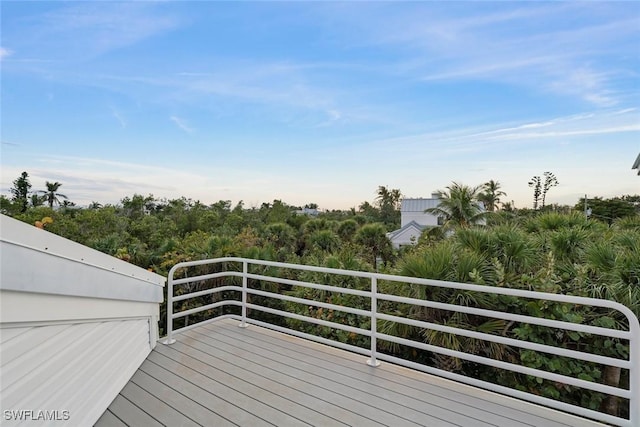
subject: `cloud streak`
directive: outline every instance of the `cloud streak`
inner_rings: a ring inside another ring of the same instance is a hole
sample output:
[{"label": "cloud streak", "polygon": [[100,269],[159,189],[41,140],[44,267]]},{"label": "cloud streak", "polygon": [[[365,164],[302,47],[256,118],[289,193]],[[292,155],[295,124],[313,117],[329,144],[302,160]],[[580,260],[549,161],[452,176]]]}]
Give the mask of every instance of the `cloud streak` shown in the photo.
[{"label": "cloud streak", "polygon": [[176,15],[162,12],[162,3],[150,2],[81,2],[63,6],[43,14],[24,19],[20,24],[29,29],[21,43],[39,53],[40,58],[57,59],[85,59],[136,44],[144,40],[177,28],[181,23]]},{"label": "cloud streak", "polygon": [[176,126],[185,132],[189,134],[193,134],[195,131],[195,129],[189,126],[185,120],[180,118],[176,116],[171,116],[170,119]]},{"label": "cloud streak", "polygon": [[2,47],[0,47],[0,60],[2,60],[12,55],[13,53],[13,51],[9,49]]},{"label": "cloud streak", "polygon": [[452,131],[432,132],[396,137],[389,139],[377,140],[360,147],[362,151],[375,149],[376,153],[384,152],[403,153],[419,152],[424,156],[435,158],[461,152],[482,152],[492,147],[499,147],[503,150],[512,150],[531,140],[536,140],[536,144],[553,144],[563,139],[568,140],[582,136],[611,134],[611,135],[640,132],[640,114],[636,108],[629,109],[601,111],[554,118],[537,122],[530,122],[508,125],[483,125],[483,129],[476,127],[461,128]]},{"label": "cloud streak", "polygon": [[[492,12],[493,7],[485,3],[477,3],[451,14],[455,6],[443,8],[433,3],[422,3],[410,8],[380,7],[361,19],[361,7],[346,8],[353,13],[343,13],[339,18],[332,16],[328,21],[337,20],[359,29],[360,43],[384,47],[392,46],[404,54],[404,74],[413,75],[426,82],[471,80],[497,82],[540,89],[557,95],[576,97],[593,106],[610,107],[619,103],[622,95],[615,90],[616,79],[632,70],[618,59],[625,55],[637,57],[637,44],[630,41],[640,38],[640,27],[637,20],[619,12],[623,9],[611,10],[603,4],[586,4],[557,3],[534,4],[512,3],[496,12]],[[563,18],[571,14],[580,16],[587,24],[577,28]],[[607,67],[605,72],[601,66],[603,60]]]},{"label": "cloud streak", "polygon": [[110,107],[113,116],[118,122],[123,129],[127,127],[127,122],[123,115],[114,107]]}]

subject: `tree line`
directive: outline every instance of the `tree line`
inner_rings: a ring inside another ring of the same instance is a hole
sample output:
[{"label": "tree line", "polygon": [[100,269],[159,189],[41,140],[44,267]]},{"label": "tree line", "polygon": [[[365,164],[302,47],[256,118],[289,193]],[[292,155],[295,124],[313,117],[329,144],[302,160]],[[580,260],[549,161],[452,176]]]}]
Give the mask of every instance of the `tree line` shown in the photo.
[{"label": "tree line", "polygon": [[[53,182],[45,181],[46,190],[31,191],[32,186],[29,180],[28,172],[23,172],[20,176],[13,181],[13,185],[10,191],[13,197],[9,200],[2,196],[1,204],[0,206],[3,211],[24,213],[28,207],[35,207],[42,206],[46,204],[51,208],[55,205],[73,206],[74,204],[68,201],[67,195],[57,192],[62,185],[60,182]],[[61,199],[64,199],[61,204]]]}]

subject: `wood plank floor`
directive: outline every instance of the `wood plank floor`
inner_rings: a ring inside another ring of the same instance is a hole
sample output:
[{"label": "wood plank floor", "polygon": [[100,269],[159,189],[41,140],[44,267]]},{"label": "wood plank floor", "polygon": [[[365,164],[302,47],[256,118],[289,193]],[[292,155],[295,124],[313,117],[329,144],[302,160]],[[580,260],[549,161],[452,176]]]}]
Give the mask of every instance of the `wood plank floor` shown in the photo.
[{"label": "wood plank floor", "polygon": [[177,342],[170,346],[159,344],[99,420],[96,426],[313,426],[437,426],[574,427],[601,426],[597,423],[387,363],[375,368],[365,365],[366,357],[258,327],[239,328],[234,320],[223,320],[198,327],[176,336]]}]

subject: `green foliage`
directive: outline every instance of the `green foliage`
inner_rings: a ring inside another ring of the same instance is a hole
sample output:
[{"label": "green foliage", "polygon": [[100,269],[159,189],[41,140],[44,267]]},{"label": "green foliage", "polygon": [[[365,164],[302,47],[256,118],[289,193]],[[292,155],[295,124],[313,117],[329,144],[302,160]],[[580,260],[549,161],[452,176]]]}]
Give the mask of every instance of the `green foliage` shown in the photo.
[{"label": "green foliage", "polygon": [[[366,329],[370,329],[370,322],[368,318],[337,310],[320,308],[311,304],[300,304],[287,302],[286,307],[288,311],[309,317],[344,325]],[[370,305],[368,298],[316,289],[295,286],[287,294],[300,298],[348,307],[361,309]],[[292,328],[342,342],[362,347],[369,347],[370,343],[368,337],[342,330],[313,324],[295,319],[286,319],[287,325]],[[332,268],[364,271],[368,270],[367,265],[360,260],[355,252],[348,246],[333,255],[327,256],[318,255],[312,256],[305,260],[306,264],[315,265]],[[370,280],[339,275],[313,272],[302,272],[297,276],[299,280],[346,288],[370,291]]]},{"label": "green foliage", "polygon": [[339,236],[343,241],[348,242],[352,241],[357,231],[359,226],[356,220],[351,219],[347,219],[340,222],[337,229],[337,232]]},{"label": "green foliage", "polygon": [[380,257],[385,263],[390,261],[392,253],[391,243],[386,235],[386,229],[383,224],[376,223],[363,225],[356,233],[354,241],[362,247],[362,253],[365,257],[368,254],[375,271],[378,266],[378,258]]},{"label": "green foliage", "polygon": [[27,172],[23,172],[18,178],[13,181],[13,186],[10,190],[12,197],[12,202],[17,206],[17,211],[23,213],[27,210],[28,204],[28,197],[30,190],[32,186],[29,180],[28,174]]},{"label": "green foliage", "polygon": [[340,244],[340,240],[337,234],[330,230],[319,230],[312,233],[309,237],[309,243],[312,248],[322,251],[328,252],[332,252],[336,250]]},{"label": "green foliage", "polygon": [[482,192],[478,196],[478,200],[483,203],[487,211],[492,212],[496,211],[500,202],[500,196],[506,196],[506,193],[500,190],[501,185],[498,181],[491,180],[482,185]]},{"label": "green foliage", "polygon": [[[46,202],[50,208],[53,208],[54,204],[60,205],[60,198],[67,199],[67,196],[58,192],[58,190],[62,185],[61,183],[57,182],[52,183],[47,180],[45,184],[47,189],[46,190],[41,190],[38,192],[43,193],[43,197]],[[38,200],[37,196],[34,201]]]},{"label": "green foliage", "polygon": [[476,224],[481,223],[488,214],[481,209],[479,198],[481,187],[471,187],[454,182],[451,186],[446,187],[448,191],[440,191],[440,201],[437,207],[428,209],[425,211],[437,216],[441,216],[445,218],[445,227],[467,227]]},{"label": "green foliage", "polygon": [[[586,202],[590,217],[612,224],[617,219],[622,218],[637,217],[640,207],[636,201],[639,196],[623,196],[608,199],[604,199],[600,197],[591,198],[586,200]],[[581,199],[574,207],[577,212],[584,212],[585,208],[585,200]]]},{"label": "green foliage", "polygon": [[400,203],[402,195],[399,189],[394,189],[390,190],[385,186],[379,186],[377,193],[376,202],[379,208],[379,221],[386,225],[388,231],[399,228],[400,223]]},{"label": "green foliage", "polygon": [[548,171],[543,174],[544,178],[544,182],[540,176],[534,176],[527,184],[534,189],[534,199],[533,208],[534,210],[538,209],[540,201],[541,203],[541,208],[544,208],[546,203],[546,195],[549,190],[554,187],[560,184],[557,179],[553,173]]}]

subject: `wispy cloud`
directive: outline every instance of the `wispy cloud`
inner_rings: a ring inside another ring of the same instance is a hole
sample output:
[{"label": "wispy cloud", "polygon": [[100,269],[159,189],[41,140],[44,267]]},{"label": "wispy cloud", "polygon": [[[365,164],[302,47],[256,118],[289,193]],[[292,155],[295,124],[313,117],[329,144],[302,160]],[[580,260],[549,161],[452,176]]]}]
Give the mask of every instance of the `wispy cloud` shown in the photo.
[{"label": "wispy cloud", "polygon": [[329,126],[343,119],[343,114],[339,111],[334,109],[330,109],[325,112],[327,116],[327,120],[324,121],[319,124],[318,127],[324,127]]},{"label": "wispy cloud", "polygon": [[[577,97],[589,105],[609,107],[619,104],[623,95],[617,88],[617,79],[634,68],[620,58],[637,57],[637,40],[640,35],[640,26],[636,17],[621,13],[624,8],[608,8],[606,4],[546,3],[512,3],[496,10],[495,6],[481,2],[458,7],[427,2],[404,8],[380,7],[367,9],[368,13],[362,13],[360,7],[342,8],[340,15],[329,18],[358,29],[358,43],[394,49],[401,60],[387,71],[393,73],[402,73],[427,82],[456,81],[487,81],[533,88],[555,95]],[[563,17],[574,14],[580,17],[580,25]]]},{"label": "wispy cloud", "polygon": [[[158,166],[148,164],[82,157],[53,155],[34,158],[27,169],[34,189],[44,187],[45,180],[63,182],[62,192],[72,201],[80,205],[86,205],[93,201],[114,204],[119,202],[123,197],[135,194],[152,194],[159,198],[173,198],[186,197],[211,203],[217,200],[244,200],[258,205],[265,200],[272,200],[278,196],[279,189],[285,188],[292,182],[277,171],[267,173],[251,168],[244,169],[236,165],[229,167],[222,165],[216,168],[215,177],[211,175],[210,163],[206,168],[195,164],[189,169]],[[24,170],[24,165],[19,166],[3,164],[1,175],[2,180],[0,187],[6,191],[11,187],[11,182]],[[264,188],[271,188],[274,194],[264,195]]]},{"label": "wispy cloud", "polygon": [[119,110],[118,111],[115,107],[111,106],[110,109],[113,116],[119,123],[122,129],[126,128],[127,124],[127,122],[124,117]]},{"label": "wispy cloud", "polygon": [[0,60],[2,60],[9,56],[13,54],[13,51],[9,49],[2,47],[0,47]]},{"label": "wispy cloud", "polygon": [[367,151],[380,156],[380,152],[407,153],[419,153],[423,156],[434,158],[462,152],[484,152],[491,147],[510,150],[534,139],[537,144],[546,144],[565,143],[581,136],[612,134],[610,135],[640,132],[640,114],[636,108],[629,109],[592,112],[560,117],[534,122],[486,125],[480,127],[470,127],[441,132],[431,132],[379,140],[364,144],[367,148],[359,147],[359,151]]},{"label": "wispy cloud", "polygon": [[176,28],[180,22],[177,16],[162,12],[162,3],[152,2],[80,2],[71,4],[23,21],[25,27],[32,26],[24,42],[33,49],[41,51],[40,56],[49,58],[53,55],[64,58],[74,57],[79,58],[90,57],[135,44],[143,40]]},{"label": "wispy cloud", "polygon": [[189,126],[185,120],[180,118],[176,116],[171,116],[170,119],[173,122],[181,129],[185,132],[191,134],[195,132],[195,131],[196,130]]}]

